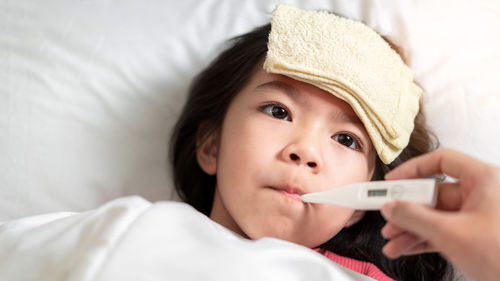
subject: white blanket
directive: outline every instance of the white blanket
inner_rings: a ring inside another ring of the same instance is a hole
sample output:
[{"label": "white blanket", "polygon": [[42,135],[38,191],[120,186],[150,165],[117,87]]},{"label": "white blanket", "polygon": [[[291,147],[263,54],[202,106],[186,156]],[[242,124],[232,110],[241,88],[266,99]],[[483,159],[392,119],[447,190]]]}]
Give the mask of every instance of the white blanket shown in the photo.
[{"label": "white blanket", "polygon": [[153,204],[139,197],[128,197],[112,201],[96,210],[83,213],[57,213],[32,217],[5,223],[0,226],[0,280],[38,280],[87,280],[138,280],[142,281],[167,280],[361,280],[374,280],[335,264],[316,252],[292,243],[270,238],[253,241],[243,239],[212,221],[186,204],[174,202],[161,202]]}]

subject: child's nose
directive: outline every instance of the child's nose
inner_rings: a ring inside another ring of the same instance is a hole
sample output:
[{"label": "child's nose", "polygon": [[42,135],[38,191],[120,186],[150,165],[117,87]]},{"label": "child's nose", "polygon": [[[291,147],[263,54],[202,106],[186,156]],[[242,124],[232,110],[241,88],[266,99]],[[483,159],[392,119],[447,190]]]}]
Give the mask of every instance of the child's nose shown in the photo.
[{"label": "child's nose", "polygon": [[320,154],[318,150],[318,145],[311,139],[307,140],[303,139],[289,144],[283,151],[283,159],[288,162],[293,163],[297,165],[303,165],[313,170],[314,171],[318,171],[322,166]]},{"label": "child's nose", "polygon": [[[301,159],[300,156],[294,153],[290,154],[290,160],[297,162],[300,162]],[[306,162],[306,165],[312,168],[316,167],[317,165],[318,164],[314,161],[308,161],[310,162]]]}]

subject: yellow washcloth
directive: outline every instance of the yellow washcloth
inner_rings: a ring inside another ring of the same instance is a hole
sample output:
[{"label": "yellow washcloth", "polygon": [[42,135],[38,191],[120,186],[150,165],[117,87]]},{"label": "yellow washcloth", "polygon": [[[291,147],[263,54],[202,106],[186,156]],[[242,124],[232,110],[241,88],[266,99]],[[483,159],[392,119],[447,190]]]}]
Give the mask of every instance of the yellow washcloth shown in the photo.
[{"label": "yellow washcloth", "polygon": [[419,109],[419,100],[422,90],[413,82],[414,72],[406,66],[400,57],[381,36],[363,24],[325,12],[305,11],[286,5],[278,5],[274,10],[271,22],[271,32],[269,36],[268,51],[264,65],[266,71],[285,75],[297,80],[303,81],[329,92],[347,102],[353,109],[363,123],[381,160],[387,164],[393,161],[407,145],[414,126],[414,119]]}]

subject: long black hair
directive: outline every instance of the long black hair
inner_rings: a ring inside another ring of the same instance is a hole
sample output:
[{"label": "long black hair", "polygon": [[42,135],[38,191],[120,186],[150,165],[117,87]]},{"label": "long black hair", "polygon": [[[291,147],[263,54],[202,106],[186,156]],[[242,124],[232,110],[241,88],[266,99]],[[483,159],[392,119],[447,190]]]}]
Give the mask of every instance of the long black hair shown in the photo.
[{"label": "long black hair", "polygon": [[[171,139],[170,154],[176,191],[183,200],[208,216],[212,207],[216,183],[215,176],[204,173],[198,164],[196,157],[197,144],[213,133],[218,134],[230,103],[238,92],[245,86],[262,62],[267,51],[268,36],[271,29],[270,23],[229,41],[229,47],[223,52],[204,70],[195,78],[190,88],[188,98],[175,128]],[[381,250],[386,241],[379,233],[385,222],[379,212],[370,211],[357,224],[344,229],[328,241],[320,246],[321,251],[331,251],[339,255],[373,263],[389,276],[398,280],[442,280],[452,277],[450,264],[438,254],[423,254],[390,260],[383,255]],[[415,120],[415,128],[410,138],[410,143],[391,164],[386,165],[377,157],[376,167],[372,180],[382,180],[386,173],[407,160],[437,148],[437,140],[426,127],[424,116],[420,110]]]}]

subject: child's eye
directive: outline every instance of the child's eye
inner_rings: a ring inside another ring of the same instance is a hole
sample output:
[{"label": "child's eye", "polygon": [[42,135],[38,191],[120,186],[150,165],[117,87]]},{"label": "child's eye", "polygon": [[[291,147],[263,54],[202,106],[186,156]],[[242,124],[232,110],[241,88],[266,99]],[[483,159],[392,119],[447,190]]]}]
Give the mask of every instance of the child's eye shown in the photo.
[{"label": "child's eye", "polygon": [[333,136],[332,139],[345,146],[352,149],[359,151],[361,151],[362,147],[361,142],[356,136],[348,133],[340,133]]},{"label": "child's eye", "polygon": [[277,103],[271,103],[265,105],[260,108],[261,111],[275,118],[280,119],[287,121],[291,121],[291,118],[286,107],[284,105]]}]

